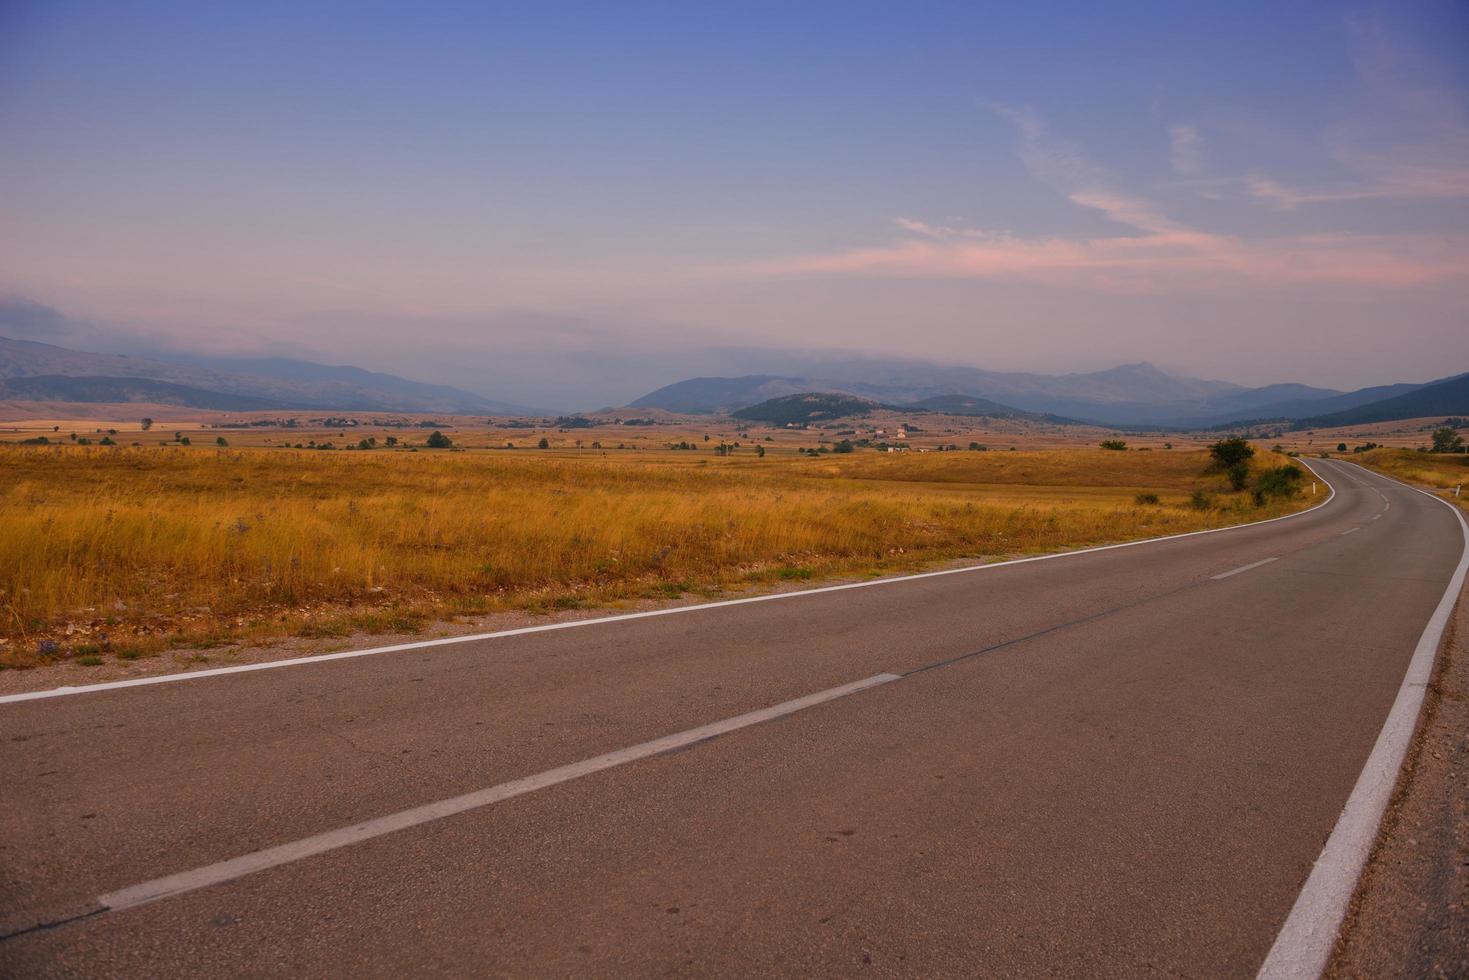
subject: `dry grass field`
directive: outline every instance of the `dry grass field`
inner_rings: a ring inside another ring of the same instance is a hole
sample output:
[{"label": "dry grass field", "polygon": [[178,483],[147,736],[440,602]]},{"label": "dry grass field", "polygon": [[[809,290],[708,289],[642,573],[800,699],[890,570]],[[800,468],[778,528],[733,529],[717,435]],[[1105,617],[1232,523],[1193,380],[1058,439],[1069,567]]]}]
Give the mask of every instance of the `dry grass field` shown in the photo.
[{"label": "dry grass field", "polygon": [[[440,451],[392,449],[353,452],[205,447],[192,446],[0,446],[0,666],[21,667],[59,661],[92,666],[180,648],[197,649],[286,636],[331,637],[355,632],[410,632],[433,621],[510,610],[542,612],[773,586],[831,576],[893,573],[960,558],[985,560],[1230,524],[1305,507],[1310,499],[1276,500],[1261,508],[1210,473],[1202,450],[887,453],[716,455],[707,444],[694,451]],[[1257,467],[1285,461],[1261,452]]]}]

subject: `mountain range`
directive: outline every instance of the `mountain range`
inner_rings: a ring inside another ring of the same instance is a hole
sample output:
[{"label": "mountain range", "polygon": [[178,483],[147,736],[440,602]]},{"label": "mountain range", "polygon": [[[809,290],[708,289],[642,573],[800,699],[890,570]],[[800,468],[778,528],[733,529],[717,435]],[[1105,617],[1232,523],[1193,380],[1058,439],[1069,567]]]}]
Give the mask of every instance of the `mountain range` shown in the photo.
[{"label": "mountain range", "polygon": [[[214,410],[302,409],[473,414],[527,414],[527,409],[448,386],[419,382],[349,366],[333,366],[288,359],[235,359],[186,356],[168,360],[77,351],[33,341],[0,337],[0,380],[27,379],[27,385],[8,385],[1,397],[24,400],[94,402],[148,402]],[[136,383],[142,379],[159,383],[150,387]]]},{"label": "mountain range", "polygon": [[[962,396],[990,403],[994,415],[1035,413],[1119,427],[1207,428],[1251,421],[1291,421],[1341,413],[1451,381],[1378,386],[1347,392],[1290,383],[1250,388],[1225,382],[1178,377],[1143,361],[1097,372],[1060,375],[994,372],[974,368],[933,366],[904,362],[852,369],[851,362],[845,371],[805,376],[756,375],[689,379],[661,388],[632,402],[629,407],[656,408],[688,413],[726,413],[778,397],[810,392],[841,393],[888,404],[932,407],[937,399]],[[1444,410],[1449,413],[1469,411],[1469,404]],[[1453,396],[1439,400],[1458,405]]]},{"label": "mountain range", "polygon": [[[1253,387],[1174,375],[1143,361],[1101,371],[1058,375],[1010,372],[834,354],[824,361],[806,352],[804,373],[692,378],[668,385],[631,402],[628,408],[656,408],[685,414],[725,414],[783,397],[819,393],[846,395],[883,405],[960,414],[1086,422],[1122,428],[1199,429],[1265,421],[1322,426],[1432,415],[1469,415],[1469,374],[1427,383],[1380,385],[1347,392],[1292,383]],[[464,390],[349,366],[280,358],[226,358],[183,353],[151,357],[78,351],[36,341],[0,337],[0,399],[22,401],[162,404],[221,411],[318,410],[499,415],[553,415]]]}]

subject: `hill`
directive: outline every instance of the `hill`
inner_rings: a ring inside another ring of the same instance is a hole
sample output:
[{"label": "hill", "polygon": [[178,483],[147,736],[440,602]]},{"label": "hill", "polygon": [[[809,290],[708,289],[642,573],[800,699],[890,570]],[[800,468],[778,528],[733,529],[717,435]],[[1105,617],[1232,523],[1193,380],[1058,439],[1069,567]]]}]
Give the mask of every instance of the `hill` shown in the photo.
[{"label": "hill", "polygon": [[1332,427],[1438,416],[1469,416],[1469,374],[1464,374],[1446,380],[1420,387],[1405,394],[1373,402],[1344,411],[1301,419],[1294,424],[1295,429]]},{"label": "hill", "polygon": [[422,383],[352,367],[337,367],[283,359],[204,361],[199,363],[77,351],[38,342],[0,337],[0,379],[45,376],[148,379],[224,395],[261,400],[279,406],[357,411],[444,412],[471,414],[521,413],[522,409],[450,387]]},{"label": "hill", "polygon": [[882,406],[875,402],[842,394],[808,392],[775,398],[732,412],[734,418],[780,425],[808,423],[865,415]]},{"label": "hill", "polygon": [[149,379],[89,376],[40,375],[20,378],[0,379],[0,400],[82,403],[139,403],[178,406],[218,411],[262,411],[290,407],[271,400],[218,392]]},{"label": "hill", "polygon": [[813,390],[813,386],[798,378],[769,375],[750,375],[737,377],[701,377],[684,380],[656,390],[629,403],[629,408],[657,408],[676,413],[705,414],[728,412],[785,395],[798,394]]}]

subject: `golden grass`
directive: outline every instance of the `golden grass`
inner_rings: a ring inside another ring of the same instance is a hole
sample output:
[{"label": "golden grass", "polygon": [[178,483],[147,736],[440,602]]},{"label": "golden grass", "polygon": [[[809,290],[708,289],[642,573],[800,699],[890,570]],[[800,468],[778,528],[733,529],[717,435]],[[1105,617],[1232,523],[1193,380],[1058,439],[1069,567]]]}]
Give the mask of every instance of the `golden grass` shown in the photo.
[{"label": "golden grass", "polygon": [[[1225,525],[1305,507],[1303,498],[1254,508],[1246,495],[1224,493],[1201,451],[1110,452],[1097,450],[757,458],[682,452],[575,456],[556,453],[438,453],[3,446],[0,460],[0,665],[24,666],[62,657],[135,656],[172,646],[198,646],[285,635],[341,635],[353,630],[407,631],[435,618],[516,609],[538,611],[716,591],[825,575],[890,573],[948,559],[1002,557]],[[1207,508],[1190,504],[1196,488],[1215,494]],[[1138,503],[1138,494],[1156,494],[1160,503]],[[1262,452],[1258,466],[1283,461]]]},{"label": "golden grass", "polygon": [[[1344,458],[1406,482],[1437,490],[1449,500],[1469,511],[1469,454],[1435,454],[1406,449],[1377,449]],[[1462,486],[1463,490],[1457,498],[1452,494],[1455,486]]]}]

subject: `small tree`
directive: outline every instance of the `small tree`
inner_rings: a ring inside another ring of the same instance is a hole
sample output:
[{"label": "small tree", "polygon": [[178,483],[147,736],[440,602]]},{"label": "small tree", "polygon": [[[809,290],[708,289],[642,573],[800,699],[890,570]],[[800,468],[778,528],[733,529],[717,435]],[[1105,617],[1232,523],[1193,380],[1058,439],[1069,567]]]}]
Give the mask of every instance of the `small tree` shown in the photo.
[{"label": "small tree", "polygon": [[1338,443],[1337,451],[1342,453],[1346,452],[1348,448],[1346,443]]},{"label": "small tree", "polygon": [[538,441],[537,445],[539,449],[549,449],[549,442],[547,438],[543,437]]},{"label": "small tree", "polygon": [[434,430],[426,441],[427,448],[446,449],[452,447],[452,441],[439,430]]},{"label": "small tree", "polygon": [[844,438],[834,446],[833,451],[837,453],[850,453],[854,451],[853,445],[849,440]]},{"label": "small tree", "polygon": [[216,445],[220,447],[227,447],[228,443],[224,436],[220,436],[216,438]]},{"label": "small tree", "polygon": [[1225,473],[1233,490],[1238,491],[1242,490],[1247,486],[1249,479],[1249,468],[1247,463],[1239,462],[1227,467]]},{"label": "small tree", "polygon": [[1126,441],[1115,439],[1104,440],[1100,443],[1100,447],[1106,450],[1121,451],[1126,450],[1127,446]]},{"label": "small tree", "polygon": [[1457,452],[1461,450],[1464,444],[1464,439],[1452,428],[1446,426],[1435,429],[1432,434],[1432,451],[1438,453]]},{"label": "small tree", "polygon": [[763,458],[766,452],[764,445],[756,445],[756,453],[757,457]]},{"label": "small tree", "polygon": [[151,417],[144,417],[140,423],[141,431],[147,431],[152,428],[154,421]]},{"label": "small tree", "polygon": [[397,445],[398,441],[397,437],[391,435],[386,437],[386,444],[391,447]]},{"label": "small tree", "polygon": [[1229,472],[1233,466],[1247,464],[1256,452],[1248,441],[1240,437],[1234,436],[1219,441],[1209,446],[1214,468]]}]

